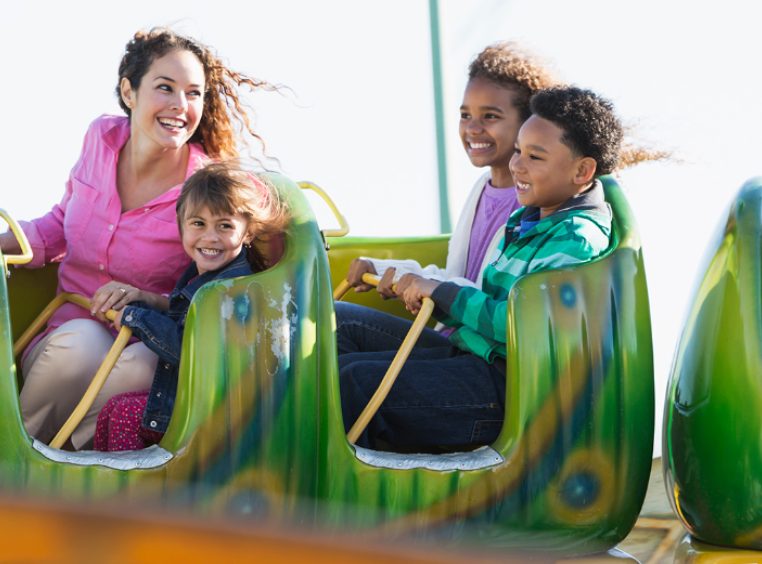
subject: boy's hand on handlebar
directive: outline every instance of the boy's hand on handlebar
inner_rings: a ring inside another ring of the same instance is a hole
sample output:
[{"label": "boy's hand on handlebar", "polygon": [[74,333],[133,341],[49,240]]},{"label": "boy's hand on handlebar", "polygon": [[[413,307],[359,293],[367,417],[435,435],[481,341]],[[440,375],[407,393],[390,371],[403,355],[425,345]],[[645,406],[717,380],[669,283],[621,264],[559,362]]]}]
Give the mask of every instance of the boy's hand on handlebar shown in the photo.
[{"label": "boy's hand on handlebar", "polygon": [[439,286],[441,282],[425,278],[412,274],[406,274],[397,282],[397,294],[403,301],[407,310],[416,315],[422,306],[422,300],[427,297],[430,297],[434,290]]},{"label": "boy's hand on handlebar", "polygon": [[141,290],[138,289],[128,284],[112,281],[99,288],[94,294],[91,300],[92,307],[90,314],[96,316],[100,321],[105,321],[105,314],[109,309],[120,310],[126,305],[132,302],[140,300]]},{"label": "boy's hand on handlebar", "polygon": [[363,282],[361,277],[366,273],[377,274],[376,270],[371,262],[367,260],[358,258],[351,262],[347,276],[347,280],[352,287],[354,287],[355,292],[366,292],[372,289],[373,287]]}]

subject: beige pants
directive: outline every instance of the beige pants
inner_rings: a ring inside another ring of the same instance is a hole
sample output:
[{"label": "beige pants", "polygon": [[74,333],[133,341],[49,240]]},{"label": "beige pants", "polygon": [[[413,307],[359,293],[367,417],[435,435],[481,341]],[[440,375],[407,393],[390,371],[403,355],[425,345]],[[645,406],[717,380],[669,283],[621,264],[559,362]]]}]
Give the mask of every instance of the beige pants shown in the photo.
[{"label": "beige pants", "polygon": [[[90,319],[75,319],[65,323],[47,335],[37,343],[24,360],[22,370],[24,381],[20,396],[21,410],[27,433],[48,444],[74,410],[114,341],[113,335],[100,323]],[[98,413],[109,398],[120,393],[150,388],[158,358],[143,343],[137,342],[125,348],[89,411],[71,437],[72,445],[77,449],[90,447],[93,439]]]}]

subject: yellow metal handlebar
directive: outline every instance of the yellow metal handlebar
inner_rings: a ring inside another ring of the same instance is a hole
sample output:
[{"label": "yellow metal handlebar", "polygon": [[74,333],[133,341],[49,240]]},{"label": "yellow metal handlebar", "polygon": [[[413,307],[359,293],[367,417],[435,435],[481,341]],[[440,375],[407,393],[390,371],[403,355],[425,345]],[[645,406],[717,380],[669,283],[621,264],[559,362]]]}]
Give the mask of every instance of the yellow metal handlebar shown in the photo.
[{"label": "yellow metal handlebar", "polygon": [[[80,401],[60,430],[50,443],[50,447],[57,448],[63,446],[88,412],[123,350],[127,345],[132,335],[132,330],[128,327],[122,326],[113,344]],[[38,316],[21,336],[14,345],[14,356],[18,356],[26,347],[34,336],[38,333],[56,310],[65,303],[74,303],[90,311],[91,301],[80,295],[68,293],[62,293],[55,297]],[[110,310],[105,314],[108,319],[113,321],[117,314],[115,310]]]},{"label": "yellow metal handlebar", "polygon": [[328,230],[324,230],[323,233],[325,237],[341,237],[347,235],[349,232],[349,226],[345,218],[339,211],[335,204],[325,191],[315,184],[309,181],[301,181],[297,183],[303,190],[311,190],[317,193],[325,202],[336,218],[340,225],[339,229]]},{"label": "yellow metal handlebar", "polygon": [[[420,309],[405,338],[377,389],[362,412],[352,426],[347,434],[347,438],[350,443],[355,443],[377,411],[387,396],[419,337],[433,313],[435,303],[429,298],[424,298]],[[337,287],[334,293],[334,299],[340,299],[350,288],[349,282],[345,279]],[[377,287],[380,277],[369,273],[365,273],[362,278],[363,282]]]},{"label": "yellow metal handlebar", "polygon": [[19,264],[19,265],[28,263],[32,260],[33,256],[32,250],[29,242],[26,236],[17,221],[10,216],[4,209],[0,209],[0,217],[5,221],[16,238],[21,249],[21,255],[5,255],[5,261],[6,265],[11,264]]},{"label": "yellow metal handlebar", "polygon": [[[347,279],[343,279],[337,286],[333,293],[334,301],[340,301],[352,287]],[[380,276],[367,272],[362,275],[362,281],[365,283],[377,287],[380,280]]]}]

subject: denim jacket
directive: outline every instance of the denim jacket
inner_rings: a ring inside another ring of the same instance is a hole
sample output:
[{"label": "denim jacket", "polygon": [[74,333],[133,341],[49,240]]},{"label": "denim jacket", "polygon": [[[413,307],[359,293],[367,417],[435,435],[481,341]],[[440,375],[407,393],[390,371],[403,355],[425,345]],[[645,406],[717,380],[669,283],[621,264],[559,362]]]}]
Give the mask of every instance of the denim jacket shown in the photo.
[{"label": "denim jacket", "polygon": [[246,257],[246,249],[242,249],[241,253],[232,261],[220,269],[199,275],[195,263],[191,264],[182,275],[169,297],[169,308],[166,312],[154,309],[141,302],[136,302],[125,307],[122,319],[122,324],[131,328],[134,334],[151,350],[157,354],[159,358],[142,423],[144,428],[159,432],[165,432],[172,414],[176,393],[182,340],[186,316],[193,296],[204,284],[211,281],[248,275],[252,274],[252,269]]}]

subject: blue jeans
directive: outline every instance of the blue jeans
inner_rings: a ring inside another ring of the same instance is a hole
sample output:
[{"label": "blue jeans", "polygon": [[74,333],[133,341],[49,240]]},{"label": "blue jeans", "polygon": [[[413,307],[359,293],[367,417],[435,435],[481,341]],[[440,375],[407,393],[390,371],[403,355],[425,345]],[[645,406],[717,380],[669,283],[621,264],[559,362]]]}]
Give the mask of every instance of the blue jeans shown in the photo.
[{"label": "blue jeans", "polygon": [[[429,451],[442,449],[469,448],[494,442],[501,429],[504,417],[505,373],[502,364],[491,364],[479,357],[451,346],[448,340],[437,332],[427,328],[408,359],[386,399],[356,443],[363,447]],[[410,325],[408,321],[364,307],[340,302],[336,304],[340,387],[345,429],[350,428],[375,392]]]},{"label": "blue jeans", "polygon": [[[346,302],[336,302],[335,306],[337,326],[337,346],[339,355],[356,352],[372,352],[398,350],[413,323],[408,320],[370,308]],[[416,348],[425,348],[445,346],[450,346],[449,340],[433,329],[425,328],[416,343]]]}]

